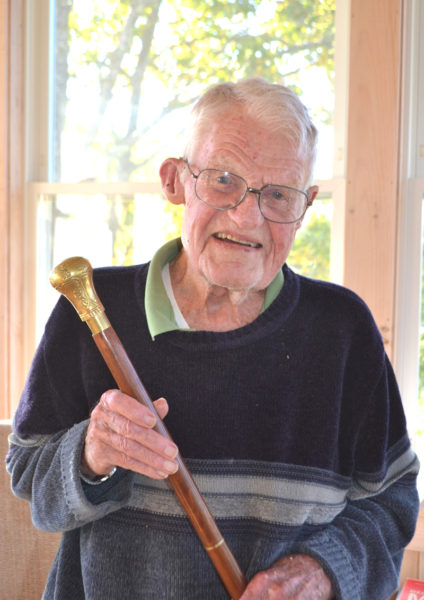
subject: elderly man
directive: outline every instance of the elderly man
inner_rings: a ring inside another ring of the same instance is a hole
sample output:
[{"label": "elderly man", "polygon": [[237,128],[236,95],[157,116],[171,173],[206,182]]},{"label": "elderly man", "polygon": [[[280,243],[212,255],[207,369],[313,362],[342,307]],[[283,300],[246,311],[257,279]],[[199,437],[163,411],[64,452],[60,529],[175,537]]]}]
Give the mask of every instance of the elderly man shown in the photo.
[{"label": "elderly man", "polygon": [[35,526],[65,533],[48,580],[44,599],[142,599],[217,600],[228,596],[164,479],[177,469],[176,453],[183,455],[249,583],[241,599],[300,599],[386,600],[395,589],[403,550],[413,534],[418,508],[416,486],[417,460],[410,447],[396,383],[376,326],[365,304],[347,289],[297,276],[285,264],[297,231],[318,190],[311,183],[317,133],[299,99],[287,88],[254,79],[212,87],[197,103],[184,158],[167,158],[159,170],[166,199],[185,208],[181,239],[162,247],[148,265],[96,270],[95,283],[107,313],[156,404],[178,447],[151,429],[156,417],[132,398],[117,391],[86,329],[67,300],[60,299],[47,325],[15,417],[8,462],[14,493],[30,501]]}]

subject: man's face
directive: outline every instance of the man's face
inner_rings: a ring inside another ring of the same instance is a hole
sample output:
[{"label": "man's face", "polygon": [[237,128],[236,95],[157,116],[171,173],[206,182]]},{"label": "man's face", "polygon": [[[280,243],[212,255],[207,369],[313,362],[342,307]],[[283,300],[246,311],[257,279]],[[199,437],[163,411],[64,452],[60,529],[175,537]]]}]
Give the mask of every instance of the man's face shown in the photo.
[{"label": "man's face", "polygon": [[[300,223],[280,224],[265,220],[259,209],[257,195],[249,193],[240,205],[233,209],[221,211],[208,206],[199,201],[195,194],[195,180],[185,166],[181,171],[185,197],[185,208],[182,231],[182,241],[191,275],[204,277],[209,284],[231,289],[259,291],[267,287],[287,258]],[[302,157],[297,156],[286,140],[259,126],[250,119],[233,110],[220,117],[195,149],[189,165],[195,174],[206,168],[211,168],[227,170],[243,177],[250,187],[258,189],[267,184],[281,184],[303,189],[305,174],[305,163]]]}]

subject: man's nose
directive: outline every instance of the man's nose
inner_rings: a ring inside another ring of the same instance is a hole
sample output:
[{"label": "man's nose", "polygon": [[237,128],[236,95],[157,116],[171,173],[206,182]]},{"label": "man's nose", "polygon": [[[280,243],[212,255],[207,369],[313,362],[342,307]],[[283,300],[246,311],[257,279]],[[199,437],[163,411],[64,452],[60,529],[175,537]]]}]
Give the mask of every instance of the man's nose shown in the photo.
[{"label": "man's nose", "polygon": [[257,227],[262,223],[264,219],[259,208],[259,192],[253,189],[249,189],[241,203],[234,208],[228,211],[232,219],[241,227],[248,229],[252,229]]}]

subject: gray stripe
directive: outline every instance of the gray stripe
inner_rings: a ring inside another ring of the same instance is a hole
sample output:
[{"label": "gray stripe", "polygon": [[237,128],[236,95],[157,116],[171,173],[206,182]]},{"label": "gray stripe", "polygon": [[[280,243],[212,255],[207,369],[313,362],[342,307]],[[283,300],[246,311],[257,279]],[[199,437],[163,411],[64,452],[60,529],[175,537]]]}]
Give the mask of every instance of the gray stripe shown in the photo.
[{"label": "gray stripe", "polygon": [[314,483],[284,478],[279,478],[251,476],[210,476],[201,474],[196,476],[195,481],[204,494],[248,495],[266,499],[283,498],[292,502],[314,502],[319,498],[322,504],[338,504],[344,501],[347,489],[341,489],[328,485]]},{"label": "gray stripe", "polygon": [[55,434],[34,434],[22,436],[18,436],[15,432],[11,432],[8,437],[9,444],[12,444],[23,447],[37,447],[45,445]]},{"label": "gray stripe", "polygon": [[[418,462],[413,450],[407,450],[390,465],[384,480],[371,481],[373,476],[364,474],[355,481],[349,481],[346,477],[346,485],[342,487],[333,485],[330,476],[327,484],[312,481],[316,476],[316,469],[308,469],[310,477],[309,481],[305,476],[305,468],[301,468],[302,480],[283,477],[265,477],[250,475],[209,475],[201,472],[193,476],[214,518],[241,519],[253,519],[281,525],[299,526],[305,523],[316,525],[331,522],[344,508],[348,500],[356,500],[374,495],[382,491],[393,482],[409,472],[413,473],[417,472]],[[154,514],[170,516],[183,516],[184,512],[174,494],[165,482],[152,480],[138,475],[135,481],[134,491],[130,501],[130,507],[146,510]],[[223,461],[223,471],[228,471],[228,461]],[[234,469],[238,467],[233,463]]]},{"label": "gray stripe", "polygon": [[[201,475],[194,478],[210,510],[215,518],[257,519],[262,521],[294,526],[305,523],[318,524],[329,522],[344,508],[347,489],[343,491],[327,486],[295,482],[288,480],[270,480],[259,477],[218,477]],[[169,516],[183,516],[184,512],[173,493],[164,482],[150,481],[140,475],[136,481],[135,487],[130,503],[130,507],[146,510],[153,513]]]},{"label": "gray stripe", "polygon": [[393,482],[408,473],[417,474],[419,470],[419,461],[413,450],[409,448],[390,465],[387,471],[385,478],[381,480],[372,481],[370,477],[365,474],[360,473],[357,478],[353,482],[353,486],[348,495],[349,499],[354,500],[362,499],[382,492]]}]

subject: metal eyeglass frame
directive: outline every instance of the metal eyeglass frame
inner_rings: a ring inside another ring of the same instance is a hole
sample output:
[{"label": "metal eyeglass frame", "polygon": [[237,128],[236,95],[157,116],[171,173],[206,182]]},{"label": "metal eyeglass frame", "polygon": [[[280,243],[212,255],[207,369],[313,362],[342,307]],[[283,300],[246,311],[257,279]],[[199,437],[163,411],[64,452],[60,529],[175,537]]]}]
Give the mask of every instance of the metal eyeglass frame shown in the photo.
[{"label": "metal eyeglass frame", "polygon": [[[257,195],[259,209],[265,220],[281,224],[292,224],[301,220],[304,216],[307,210],[312,204],[309,195],[309,190],[303,191],[290,186],[266,184],[266,185],[259,189],[249,187],[248,184],[244,178],[232,172],[219,169],[213,169],[211,168],[203,169],[196,175],[191,169],[188,159],[182,157],[182,159],[187,166],[190,173],[195,180],[195,192],[197,199],[206,205],[218,210],[230,210],[240,205],[246,197],[249,192]],[[202,172],[211,170],[221,172],[236,177],[244,182],[246,186],[246,190],[238,202],[234,206],[226,207],[218,207],[208,203],[199,196],[197,192],[197,181]],[[304,195],[306,199],[305,207],[300,217],[291,221],[277,221],[268,217],[263,214],[261,206],[261,195],[263,190],[268,187],[279,187],[298,192]]]}]

